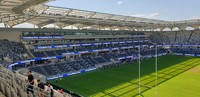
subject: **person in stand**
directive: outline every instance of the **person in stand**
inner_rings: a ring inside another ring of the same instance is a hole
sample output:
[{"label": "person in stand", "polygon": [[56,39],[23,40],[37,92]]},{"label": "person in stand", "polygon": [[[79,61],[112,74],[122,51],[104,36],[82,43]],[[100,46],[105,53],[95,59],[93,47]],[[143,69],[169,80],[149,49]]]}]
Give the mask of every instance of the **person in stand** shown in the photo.
[{"label": "person in stand", "polygon": [[63,91],[61,88],[59,91],[62,95]]},{"label": "person in stand", "polygon": [[50,92],[50,97],[53,97],[54,96],[54,92],[53,87],[49,84],[51,83],[47,82],[47,88],[48,86],[47,91]]},{"label": "person in stand", "polygon": [[29,84],[27,89],[27,93],[32,92],[30,93],[34,93],[33,87],[34,83],[34,78],[32,74],[32,71],[29,71],[28,74],[28,82]]},{"label": "person in stand", "polygon": [[37,81],[38,85],[37,86],[39,89],[40,93],[39,97],[45,97],[43,95],[44,91],[44,87],[45,87],[44,83],[43,83],[38,79]]}]

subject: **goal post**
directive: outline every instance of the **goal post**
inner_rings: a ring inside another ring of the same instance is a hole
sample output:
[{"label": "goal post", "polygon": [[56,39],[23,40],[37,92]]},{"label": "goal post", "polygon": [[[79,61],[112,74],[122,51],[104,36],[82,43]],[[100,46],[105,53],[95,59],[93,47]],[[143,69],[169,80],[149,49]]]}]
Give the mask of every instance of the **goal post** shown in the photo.
[{"label": "goal post", "polygon": [[[141,86],[144,87],[144,86],[150,88],[154,88],[152,86],[148,86],[144,85],[141,84],[141,70],[142,72],[141,65],[141,46],[138,46],[138,95],[142,95],[141,92]],[[158,83],[158,47],[156,43],[153,47],[154,47],[155,51],[155,55],[153,55],[155,58],[155,62],[154,67],[155,65],[154,69],[155,67],[155,87],[154,85],[155,91],[155,97],[158,97],[158,91],[157,87]]]}]

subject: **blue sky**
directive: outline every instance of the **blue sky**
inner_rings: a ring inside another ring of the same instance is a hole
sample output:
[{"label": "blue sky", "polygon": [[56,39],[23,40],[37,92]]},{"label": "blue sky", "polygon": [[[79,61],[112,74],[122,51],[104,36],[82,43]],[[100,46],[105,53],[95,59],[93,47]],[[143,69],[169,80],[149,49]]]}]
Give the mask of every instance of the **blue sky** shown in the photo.
[{"label": "blue sky", "polygon": [[200,16],[200,0],[55,0],[57,1],[53,1],[46,4],[48,5],[59,6],[59,7],[72,8],[86,10],[101,12],[108,13],[124,15],[134,16],[150,18],[165,20],[181,20],[199,18]]}]

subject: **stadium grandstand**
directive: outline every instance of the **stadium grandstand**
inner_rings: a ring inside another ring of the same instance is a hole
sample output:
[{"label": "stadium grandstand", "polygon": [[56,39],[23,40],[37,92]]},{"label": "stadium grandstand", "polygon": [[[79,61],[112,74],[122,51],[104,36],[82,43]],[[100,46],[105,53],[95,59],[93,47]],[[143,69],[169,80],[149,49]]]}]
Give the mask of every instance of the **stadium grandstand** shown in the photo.
[{"label": "stadium grandstand", "polygon": [[[61,81],[71,77],[80,77],[77,75],[85,75],[98,72],[115,69],[125,66],[130,66],[126,64],[136,64],[154,58],[158,58],[162,59],[162,56],[172,56],[176,55],[183,56],[192,56],[197,59],[200,54],[200,19],[173,21],[168,21],[138,17],[120,15],[83,10],[46,5],[47,2],[51,2],[53,0],[0,0],[0,23],[2,23],[4,27],[0,28],[0,96],[9,97],[52,97],[52,91],[48,91],[49,86],[45,85],[43,89],[38,88],[37,83],[37,79],[40,79],[42,83],[50,82],[54,88],[53,97],[79,97],[83,96],[110,97],[131,97],[140,95],[140,88],[138,93],[133,93],[127,94],[132,90],[128,90],[123,94],[114,94],[110,93],[108,88],[104,88],[99,86],[99,90],[94,87],[84,92],[82,86],[74,85],[75,86],[65,85],[69,87],[68,89],[61,85],[66,82],[61,82]],[[153,87],[157,87],[157,84],[163,85],[162,83],[184,72],[179,70],[180,72],[175,75],[171,73],[167,76],[173,75],[172,77],[166,78],[162,81],[158,81],[155,85],[146,86],[139,84],[135,85],[135,88],[143,87],[141,91],[143,93]],[[33,93],[27,91],[30,85],[27,80],[27,72],[32,70],[34,78]],[[15,28],[15,26],[23,23],[29,23],[34,25],[34,28]],[[196,60],[195,63],[188,68],[184,68],[185,71],[200,64]],[[115,82],[110,88],[117,87],[118,84],[123,84]],[[50,24],[54,25],[53,29],[45,26]],[[69,30],[64,28],[68,26],[72,26]],[[147,69],[147,73],[154,73],[152,71]],[[99,81],[91,76],[91,80]],[[107,81],[99,79],[102,83]],[[73,88],[73,87],[81,89],[79,91]],[[59,92],[62,88],[64,92]],[[104,94],[98,93],[104,91]],[[108,75],[112,75],[109,72]]]}]

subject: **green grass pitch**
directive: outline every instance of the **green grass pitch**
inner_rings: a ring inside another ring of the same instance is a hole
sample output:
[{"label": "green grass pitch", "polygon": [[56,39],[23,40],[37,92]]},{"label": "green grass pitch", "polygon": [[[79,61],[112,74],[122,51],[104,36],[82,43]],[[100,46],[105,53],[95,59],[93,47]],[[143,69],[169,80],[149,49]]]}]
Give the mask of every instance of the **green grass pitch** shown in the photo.
[{"label": "green grass pitch", "polygon": [[[57,82],[53,80],[49,82],[64,89],[70,90],[85,97],[135,97],[133,96],[142,97],[155,97],[155,58],[150,58],[152,59],[146,60],[141,62],[141,94],[143,95],[138,95],[138,63],[129,64],[118,67],[107,69],[102,69],[81,74],[75,75],[69,77],[63,78]],[[198,92],[200,89],[200,75],[199,71],[193,68],[197,68],[200,63],[200,58],[170,55],[158,57],[158,84],[159,84],[157,88],[159,97],[200,97],[200,93]]]}]

